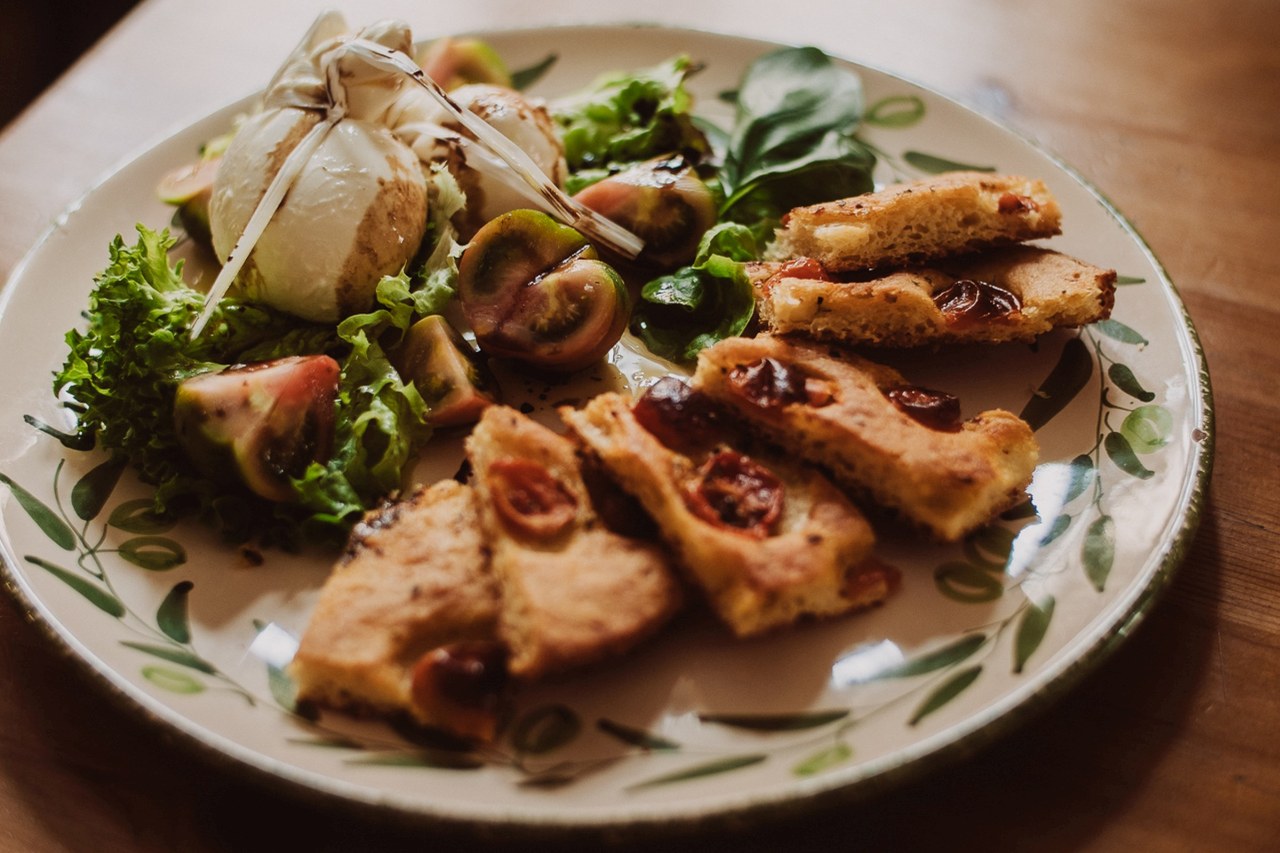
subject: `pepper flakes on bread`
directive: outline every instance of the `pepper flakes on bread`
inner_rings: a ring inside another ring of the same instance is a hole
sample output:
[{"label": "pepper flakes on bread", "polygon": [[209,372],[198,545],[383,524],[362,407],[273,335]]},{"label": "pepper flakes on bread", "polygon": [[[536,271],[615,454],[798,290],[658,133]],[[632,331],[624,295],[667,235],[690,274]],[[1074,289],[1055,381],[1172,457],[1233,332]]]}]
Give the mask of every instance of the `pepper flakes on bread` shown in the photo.
[{"label": "pepper flakes on bread", "polygon": [[354,529],[346,552],[325,582],[289,669],[298,689],[298,701],[359,714],[401,717],[460,736],[483,741],[492,739],[498,727],[504,690],[505,653],[497,637],[500,597],[482,543],[474,493],[471,488],[448,479],[420,489],[408,498],[369,512]]},{"label": "pepper flakes on bread", "polygon": [[1043,181],[1012,175],[1000,175],[978,172],[954,172],[935,177],[889,186],[881,191],[794,209],[785,215],[766,259],[812,258],[832,272],[899,266],[957,255],[995,246],[1054,236],[1061,232],[1061,209]]},{"label": "pepper flakes on bread", "polygon": [[699,588],[720,620],[738,637],[756,636],[809,618],[837,616],[883,602],[898,585],[897,571],[871,558],[875,535],[861,513],[815,468],[778,456],[723,443],[723,423],[708,429],[706,400],[699,401],[679,379],[663,379],[639,401],[615,392],[597,396],[580,409],[561,409],[561,416],[589,454],[595,456],[622,489],[633,495],[655,520],[658,530],[695,586]]},{"label": "pepper flakes on bread", "polygon": [[752,264],[748,272],[756,291],[760,323],[771,332],[875,346],[904,347],[956,343],[1030,341],[1054,328],[1083,326],[1109,317],[1114,301],[1116,274],[1052,250],[1031,246],[1012,246],[863,277],[829,273],[814,261]]},{"label": "pepper flakes on bread", "polygon": [[499,633],[509,649],[509,670],[512,677],[526,682],[625,652],[660,628],[682,605],[682,589],[659,545],[610,531],[593,507],[573,442],[508,406],[489,407],[465,442],[480,506],[480,520],[501,592]]}]

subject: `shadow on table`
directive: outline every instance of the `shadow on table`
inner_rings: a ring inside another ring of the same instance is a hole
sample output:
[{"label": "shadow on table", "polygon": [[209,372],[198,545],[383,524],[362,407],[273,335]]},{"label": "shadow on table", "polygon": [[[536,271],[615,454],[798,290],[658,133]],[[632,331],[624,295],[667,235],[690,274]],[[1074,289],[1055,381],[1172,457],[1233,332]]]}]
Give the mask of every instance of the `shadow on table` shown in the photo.
[{"label": "shadow on table", "polygon": [[3,58],[3,72],[0,76],[0,128],[2,128],[33,100],[84,52],[135,5],[139,0],[72,0],[68,3],[26,2],[5,3],[4,22],[0,29],[0,54]]}]

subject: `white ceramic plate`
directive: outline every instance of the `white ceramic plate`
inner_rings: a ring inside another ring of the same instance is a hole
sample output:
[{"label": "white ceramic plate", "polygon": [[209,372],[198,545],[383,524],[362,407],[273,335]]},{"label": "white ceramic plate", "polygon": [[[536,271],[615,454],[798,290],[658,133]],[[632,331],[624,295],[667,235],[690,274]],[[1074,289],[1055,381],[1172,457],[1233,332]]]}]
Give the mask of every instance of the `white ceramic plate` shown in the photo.
[{"label": "white ceramic plate", "polygon": [[[1063,205],[1065,233],[1049,245],[1121,273],[1114,321],[1075,333],[1052,334],[1033,347],[1011,346],[894,359],[914,382],[959,394],[967,415],[996,405],[1017,412],[1046,393],[1062,405],[1038,430],[1043,455],[1033,491],[1044,522],[1012,518],[964,546],[936,547],[890,534],[880,553],[904,572],[901,593],[877,611],[750,642],[737,642],[706,619],[690,615],[626,660],[522,695],[516,723],[495,751],[481,755],[418,747],[389,730],[330,714],[310,723],[277,704],[275,668],[286,661],[330,565],[329,556],[269,554],[261,566],[194,525],[151,530],[133,512],[147,491],[126,476],[101,503],[89,500],[101,455],[67,450],[18,415],[68,429],[71,417],[50,395],[50,375],[64,359],[63,333],[77,323],[112,236],[131,238],[135,221],[162,227],[170,214],[153,196],[157,179],[229,124],[233,106],[157,145],[94,189],[53,228],[7,283],[0,320],[0,394],[10,415],[0,423],[3,557],[11,589],[55,638],[137,709],[211,752],[314,793],[414,817],[473,825],[577,829],[650,826],[769,814],[869,789],[977,744],[1061,692],[1121,640],[1166,583],[1193,533],[1211,461],[1211,406],[1203,357],[1185,312],[1165,275],[1135,232],[1101,196],[1051,156],[1010,132],[936,94],[875,70],[859,68],[873,118],[862,134],[882,152],[877,179],[917,176],[943,160],[1042,177]],[[691,84],[704,114],[723,123],[732,113],[716,94],[734,88],[744,66],[773,46],[742,39],[649,26],[495,33],[488,38],[515,69],[560,56],[534,93],[570,92],[606,70],[643,67],[684,51],[707,65]],[[1080,379],[1073,394],[1050,375]]]}]

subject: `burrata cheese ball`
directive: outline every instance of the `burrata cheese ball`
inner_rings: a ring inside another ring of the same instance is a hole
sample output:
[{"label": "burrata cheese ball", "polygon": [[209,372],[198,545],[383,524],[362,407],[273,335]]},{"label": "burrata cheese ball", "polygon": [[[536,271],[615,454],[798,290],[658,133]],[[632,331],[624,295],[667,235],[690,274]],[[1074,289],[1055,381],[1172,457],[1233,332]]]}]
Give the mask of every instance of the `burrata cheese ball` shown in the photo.
[{"label": "burrata cheese ball", "polygon": [[[417,155],[384,127],[349,118],[336,123],[308,161],[257,242],[236,280],[242,296],[314,322],[330,322],[371,309],[377,284],[383,276],[398,274],[414,256],[426,231],[428,199],[426,177]],[[219,260],[225,263],[268,186],[292,150],[323,119],[319,112],[288,107],[261,112],[244,123],[225,153],[215,181],[210,208],[210,235]]]}]

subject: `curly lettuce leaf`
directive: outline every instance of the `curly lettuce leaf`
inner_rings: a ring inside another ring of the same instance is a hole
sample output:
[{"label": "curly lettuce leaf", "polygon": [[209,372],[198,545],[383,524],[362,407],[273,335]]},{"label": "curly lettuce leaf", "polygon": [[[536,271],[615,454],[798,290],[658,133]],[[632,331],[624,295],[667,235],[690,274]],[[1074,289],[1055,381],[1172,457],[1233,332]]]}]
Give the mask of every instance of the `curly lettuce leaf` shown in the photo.
[{"label": "curly lettuce leaf", "polygon": [[[310,324],[271,309],[231,297],[222,299],[204,333],[193,342],[188,332],[202,306],[205,295],[183,284],[181,263],[170,267],[167,253],[174,243],[168,232],[155,232],[139,225],[137,244],[127,247],[119,236],[112,242],[110,266],[97,278],[87,313],[87,329],[67,333],[69,353],[52,386],[78,413],[79,436],[96,438],[98,446],[129,458],[144,481],[155,485],[158,511],[197,514],[213,522],[228,538],[240,541],[256,537],[268,544],[290,545],[319,536],[338,540],[366,508],[399,487],[404,468],[431,434],[423,419],[427,406],[415,389],[401,381],[387,354],[418,317],[441,310],[452,297],[457,251],[451,243],[412,280],[405,274],[385,278],[377,287],[377,308],[333,326]],[[295,484],[297,504],[271,504],[240,486],[212,483],[199,475],[179,446],[172,419],[174,395],[182,379],[235,364],[326,352],[338,360],[341,370],[335,425],[335,449],[326,465],[313,463]]]},{"label": "curly lettuce leaf", "polygon": [[686,77],[697,69],[687,56],[678,56],[651,68],[629,73],[614,73],[603,76],[578,94],[556,101],[551,107],[564,147],[570,174],[564,189],[572,194],[611,174],[653,157],[678,153],[696,163],[711,152],[706,138],[691,116],[692,100],[683,84]]},{"label": "curly lettuce leaf", "polygon": [[88,329],[66,334],[69,353],[62,369],[55,375],[54,390],[80,405],[79,431],[97,436],[100,445],[138,460],[145,479],[158,483],[174,476],[176,466],[170,452],[176,445],[170,422],[174,389],[179,381],[233,363],[248,352],[258,361],[287,354],[311,354],[329,351],[333,333],[305,324],[267,308],[233,299],[224,300],[201,338],[191,341],[187,332],[203,304],[204,295],[183,284],[180,263],[170,268],[167,252],[174,242],[167,232],[153,232],[139,225],[139,242],[129,248],[118,235],[110,246],[110,264],[97,278],[87,309]]}]

